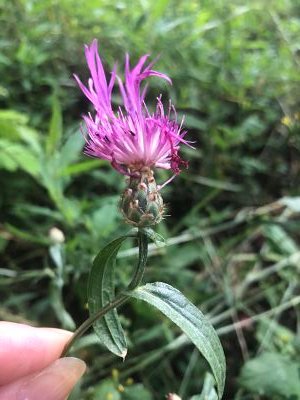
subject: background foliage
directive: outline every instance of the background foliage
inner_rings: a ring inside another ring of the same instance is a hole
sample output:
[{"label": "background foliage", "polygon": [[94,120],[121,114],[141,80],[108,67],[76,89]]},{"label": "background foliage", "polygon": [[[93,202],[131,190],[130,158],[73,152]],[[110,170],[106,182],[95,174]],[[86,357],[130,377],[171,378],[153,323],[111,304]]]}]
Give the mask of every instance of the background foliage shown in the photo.
[{"label": "background foliage", "polygon": [[[149,102],[162,92],[165,101],[171,96],[180,116],[184,114],[190,140],[195,140],[197,151],[183,149],[184,157],[190,160],[190,168],[163,190],[170,214],[157,229],[168,239],[166,248],[151,248],[146,280],[164,280],[177,287],[204,312],[208,313],[222,339],[228,363],[228,374],[225,398],[238,400],[255,399],[297,399],[300,395],[299,364],[300,349],[299,276],[300,255],[299,242],[300,214],[299,179],[300,125],[299,102],[300,80],[300,3],[292,0],[248,1],[119,0],[59,0],[0,0],[0,74],[0,178],[1,192],[0,249],[1,253],[0,278],[0,319],[72,329],[86,318],[86,283],[91,262],[100,247],[127,229],[119,214],[117,204],[124,183],[121,177],[104,162],[82,156],[83,140],[79,131],[80,115],[88,110],[88,105],[71,78],[74,71],[84,78],[87,74],[82,45],[98,37],[108,73],[115,59],[121,68],[126,50],[135,62],[140,55],[148,52],[159,57],[156,68],[171,76],[173,83],[171,87],[153,78],[150,83]],[[73,395],[73,399],[162,399],[167,392],[177,392],[184,400],[198,393],[200,399],[207,398],[205,393],[215,394],[210,375],[206,376],[204,392],[200,395],[207,367],[200,356],[172,324],[142,303],[133,303],[121,310],[130,348],[125,364],[100,347],[91,333],[76,345],[77,354],[86,359],[90,367],[81,385]],[[117,269],[118,287],[126,286],[137,251],[130,246],[122,250]],[[64,233],[65,243],[56,243],[48,232],[55,226]],[[163,181],[168,174],[160,171],[159,180]]]}]

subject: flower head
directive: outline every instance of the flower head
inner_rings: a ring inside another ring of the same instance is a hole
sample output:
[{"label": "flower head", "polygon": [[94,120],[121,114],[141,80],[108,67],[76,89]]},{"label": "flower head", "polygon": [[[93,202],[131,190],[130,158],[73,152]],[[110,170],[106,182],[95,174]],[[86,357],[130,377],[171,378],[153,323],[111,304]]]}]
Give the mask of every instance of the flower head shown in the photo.
[{"label": "flower head", "polygon": [[[171,83],[170,77],[152,69],[153,63],[146,65],[148,55],[142,56],[135,67],[131,69],[128,54],[125,59],[125,76],[124,83],[117,74],[115,65],[108,82],[98,51],[97,39],[89,46],[85,46],[85,54],[91,76],[88,81],[88,86],[84,85],[75,74],[75,78],[80,88],[93,105],[95,113],[83,116],[87,129],[85,154],[110,161],[111,165],[124,175],[133,176],[140,176],[142,170],[156,168],[171,169],[175,175],[179,173],[181,166],[187,167],[187,162],[183,161],[178,154],[180,143],[190,144],[184,138],[185,132],[177,122],[175,109],[171,103],[166,114],[160,97],[157,98],[156,112],[150,113],[145,103],[146,87],[141,88],[142,82],[147,78],[153,76],[163,79]],[[112,90],[117,80],[123,102],[123,106],[114,111],[112,107]],[[171,113],[175,115],[175,120],[170,119]]]}]

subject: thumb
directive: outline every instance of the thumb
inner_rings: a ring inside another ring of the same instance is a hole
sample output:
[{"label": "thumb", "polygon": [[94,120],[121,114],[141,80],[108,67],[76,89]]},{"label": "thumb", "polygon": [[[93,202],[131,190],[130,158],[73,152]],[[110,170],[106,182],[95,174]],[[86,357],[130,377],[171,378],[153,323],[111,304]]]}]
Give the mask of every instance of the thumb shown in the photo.
[{"label": "thumb", "polygon": [[32,374],[22,378],[10,384],[0,388],[0,400],[64,400],[69,394],[74,386],[83,374],[86,368],[85,362],[76,358],[69,357],[65,358],[60,358],[38,373]]}]

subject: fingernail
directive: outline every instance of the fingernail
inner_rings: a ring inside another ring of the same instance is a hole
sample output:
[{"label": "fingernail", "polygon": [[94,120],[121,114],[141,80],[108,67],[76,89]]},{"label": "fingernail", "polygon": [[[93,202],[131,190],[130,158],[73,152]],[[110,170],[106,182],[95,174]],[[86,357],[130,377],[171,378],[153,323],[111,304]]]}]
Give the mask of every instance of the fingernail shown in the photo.
[{"label": "fingernail", "polygon": [[85,371],[86,367],[85,363],[81,360],[71,357],[63,358],[57,360],[38,374],[32,377],[21,386],[16,396],[16,400],[62,400],[66,398]]}]

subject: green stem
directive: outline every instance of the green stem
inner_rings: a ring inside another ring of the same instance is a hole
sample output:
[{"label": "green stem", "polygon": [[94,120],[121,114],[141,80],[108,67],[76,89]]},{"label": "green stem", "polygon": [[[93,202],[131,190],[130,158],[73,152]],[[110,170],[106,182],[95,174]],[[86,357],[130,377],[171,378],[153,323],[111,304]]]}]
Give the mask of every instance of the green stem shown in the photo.
[{"label": "green stem", "polygon": [[139,229],[138,234],[139,257],[134,273],[132,280],[128,286],[126,291],[130,291],[135,289],[141,283],[144,273],[147,260],[148,250],[148,239],[147,235],[140,230]]},{"label": "green stem", "polygon": [[65,346],[61,355],[61,357],[64,357],[77,339],[78,339],[99,319],[103,317],[106,313],[120,306],[126,302],[130,298],[128,292],[132,291],[141,283],[144,273],[147,259],[148,247],[148,239],[146,234],[139,230],[138,233],[139,258],[135,269],[133,277],[131,281],[126,290],[115,297],[115,299],[102,308],[96,313],[88,318],[83,324],[79,326]]}]

